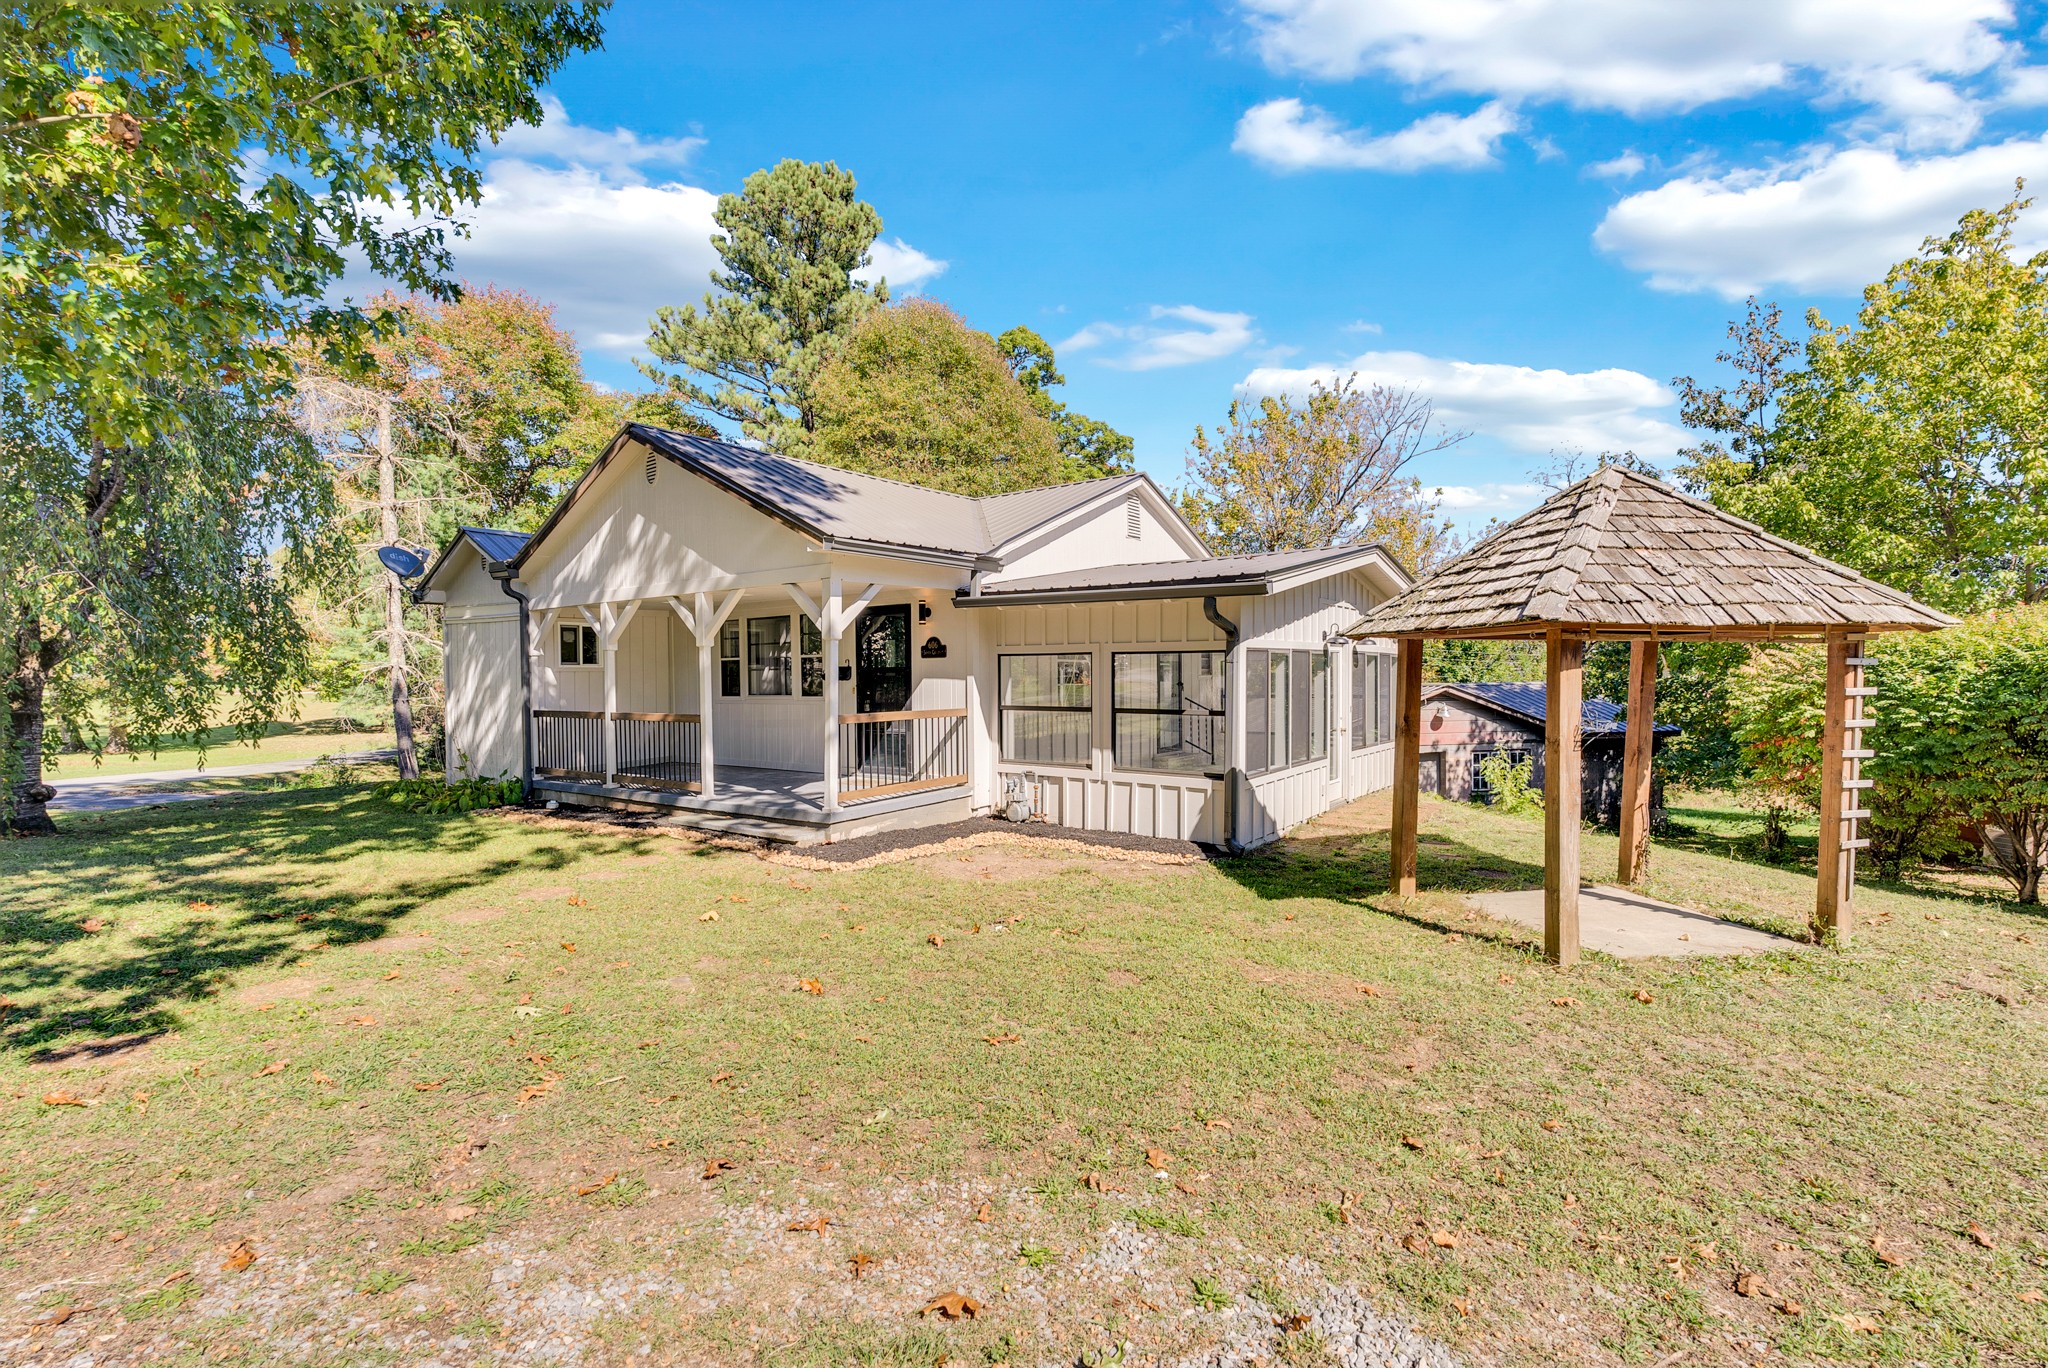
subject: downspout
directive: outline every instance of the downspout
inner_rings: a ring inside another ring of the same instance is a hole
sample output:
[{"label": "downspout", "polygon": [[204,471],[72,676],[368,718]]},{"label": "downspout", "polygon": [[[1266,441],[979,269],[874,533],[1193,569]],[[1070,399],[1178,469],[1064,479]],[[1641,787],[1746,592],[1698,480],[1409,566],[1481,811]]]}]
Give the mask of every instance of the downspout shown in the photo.
[{"label": "downspout", "polygon": [[[1232,855],[1241,854],[1243,849],[1236,836],[1237,796],[1240,778],[1239,758],[1234,745],[1224,773],[1224,849]],[[1239,627],[1219,612],[1216,595],[1204,595],[1202,606],[1205,617],[1225,638],[1225,680],[1230,679],[1240,636]],[[1228,709],[1242,709],[1244,700],[1226,697],[1226,736],[1234,735]]]},{"label": "downspout", "polygon": [[522,801],[530,801],[533,787],[533,726],[530,633],[530,604],[526,595],[514,587],[514,572],[505,562],[491,560],[487,567],[489,575],[500,582],[502,590],[519,605],[519,656],[522,728],[521,793]]}]

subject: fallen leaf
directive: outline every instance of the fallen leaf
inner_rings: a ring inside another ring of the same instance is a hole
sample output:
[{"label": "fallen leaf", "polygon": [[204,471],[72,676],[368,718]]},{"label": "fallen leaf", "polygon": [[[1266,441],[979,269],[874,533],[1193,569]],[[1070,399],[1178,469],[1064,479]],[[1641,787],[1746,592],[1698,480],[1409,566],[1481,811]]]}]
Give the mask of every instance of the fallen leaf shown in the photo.
[{"label": "fallen leaf", "polygon": [[382,981],[392,981],[401,977],[401,971],[395,969],[382,976]]},{"label": "fallen leaf", "polygon": [[1992,1249],[1996,1247],[1991,1233],[1977,1221],[1973,1220],[1967,1223],[1966,1232],[1971,1240],[1984,1249]]},{"label": "fallen leaf", "polygon": [[978,1223],[990,1223],[993,1219],[991,1203],[984,1202],[979,1206],[972,1220]]},{"label": "fallen leaf", "polygon": [[1430,1241],[1419,1232],[1411,1232],[1402,1239],[1401,1244],[1403,1248],[1414,1254],[1427,1254],[1430,1250]]},{"label": "fallen leaf", "polygon": [[985,1037],[988,1045],[995,1046],[1018,1043],[1021,1039],[1021,1035],[1014,1032]]},{"label": "fallen leaf", "polygon": [[246,1238],[239,1241],[228,1250],[222,1265],[223,1269],[229,1271],[243,1271],[255,1260],[257,1253],[252,1243]]},{"label": "fallen leaf", "polygon": [[579,895],[572,895],[566,900],[568,905],[573,906],[588,906],[587,899]]},{"label": "fallen leaf", "polygon": [[808,1221],[799,1221],[790,1223],[784,1228],[788,1231],[811,1231],[821,1236],[825,1236],[831,1217],[821,1214]]},{"label": "fallen leaf", "polygon": [[815,995],[822,995],[824,990],[820,980],[812,978],[799,979],[798,987],[800,991]]},{"label": "fallen leaf", "polygon": [[1507,973],[1502,973],[1498,975],[1498,982],[1501,984],[1511,984],[1515,982],[1515,976]]},{"label": "fallen leaf", "polygon": [[1204,1122],[1205,1128],[1213,1130],[1217,1129],[1228,1130],[1233,1129],[1232,1123],[1227,1119],[1217,1118],[1212,1118]]},{"label": "fallen leaf", "polygon": [[1572,1007],[1578,1005],[1577,1000],[1568,996],[1552,998],[1551,1005],[1558,1007]]},{"label": "fallen leaf", "polygon": [[1456,943],[1461,942],[1463,938],[1462,934],[1454,932],[1449,932],[1444,935],[1447,943]]},{"label": "fallen leaf", "polygon": [[1472,1302],[1467,1298],[1461,1296],[1449,1298],[1451,1305],[1459,1311],[1461,1316],[1468,1317],[1472,1314]]},{"label": "fallen leaf", "polygon": [[273,1002],[260,1005],[252,1009],[259,1013],[275,1010],[278,1004]]},{"label": "fallen leaf", "polygon": [[1779,1302],[1776,1308],[1780,1313],[1790,1317],[1797,1317],[1803,1314],[1803,1305],[1795,1299],[1786,1298]]},{"label": "fallen leaf", "polygon": [[1454,1249],[1458,1247],[1461,1238],[1449,1230],[1439,1230],[1430,1232],[1430,1243],[1436,1247],[1446,1249]]},{"label": "fallen leaf", "polygon": [[95,916],[86,919],[80,923],[81,930],[89,934],[95,934],[107,928],[110,924],[106,919]]},{"label": "fallen leaf", "polygon": [[1643,1004],[1649,1004],[1654,1002],[1654,997],[1648,990],[1637,990],[1633,995],[1636,1002]]},{"label": "fallen leaf", "polygon": [[417,1092],[423,1093],[439,1091],[450,1080],[450,1076],[439,1080],[431,1081],[418,1081],[413,1084],[413,1088]]},{"label": "fallen leaf", "polygon": [[715,922],[720,919],[720,915],[718,911],[714,909],[705,912],[699,915],[697,919],[700,923],[705,922]]},{"label": "fallen leaf", "polygon": [[848,1261],[851,1275],[856,1280],[860,1279],[865,1273],[876,1261],[872,1255],[865,1251],[856,1251],[850,1256]]},{"label": "fallen leaf", "polygon": [[2029,1288],[2018,1293],[2016,1297],[2023,1302],[2031,1303],[2040,1303],[2048,1299],[2048,1294],[2037,1288]]},{"label": "fallen leaf", "polygon": [[731,1171],[737,1168],[736,1161],[724,1158],[713,1158],[707,1161],[702,1174],[702,1178],[708,1181],[725,1172]]},{"label": "fallen leaf", "polygon": [[159,1286],[166,1287],[172,1286],[189,1279],[192,1275],[190,1270],[181,1270],[171,1274],[162,1280]]},{"label": "fallen leaf", "polygon": [[572,942],[565,941],[560,943],[561,949],[568,953],[577,953],[577,946]]},{"label": "fallen leaf", "polygon": [[1686,1269],[1683,1259],[1677,1255],[1666,1255],[1660,1257],[1659,1262],[1674,1278],[1683,1279],[1686,1275]]},{"label": "fallen leaf", "polygon": [[336,1087],[336,1081],[321,1071],[315,1070],[311,1076],[317,1085],[325,1087]]},{"label": "fallen leaf", "polygon": [[289,1067],[290,1059],[279,1059],[257,1070],[253,1077],[262,1077],[277,1074]]},{"label": "fallen leaf", "polygon": [[921,1316],[935,1313],[947,1320],[956,1320],[964,1318],[977,1318],[983,1305],[972,1298],[958,1292],[951,1292],[937,1297],[925,1305],[920,1312]]},{"label": "fallen leaf", "polygon": [[76,1315],[92,1308],[62,1305],[31,1322],[35,1327],[53,1328],[65,1324]]},{"label": "fallen leaf", "polygon": [[1744,1297],[1774,1297],[1776,1293],[1762,1273],[1757,1271],[1747,1271],[1740,1274],[1734,1282],[1734,1288],[1738,1294]]},{"label": "fallen leaf", "polygon": [[41,1098],[43,1105],[52,1107],[65,1106],[87,1107],[93,1104],[68,1091],[62,1090],[53,1090]]},{"label": "fallen leaf", "polygon": [[1354,990],[1370,997],[1378,998],[1382,995],[1380,988],[1370,983],[1354,983]]},{"label": "fallen leaf", "polygon": [[1289,921],[1294,921],[1297,916],[1293,913],[1288,913],[1284,915],[1284,920]]},{"label": "fallen leaf", "polygon": [[1198,1189],[1186,1181],[1176,1180],[1173,1184],[1175,1190],[1189,1196],[1199,1196]]},{"label": "fallen leaf", "polygon": [[575,1190],[577,1196],[588,1196],[596,1193],[610,1186],[616,1181],[618,1175],[615,1170],[600,1180],[589,1184],[578,1186]]},{"label": "fallen leaf", "polygon": [[556,1080],[548,1079],[540,1082],[523,1086],[517,1094],[516,1104],[521,1105],[545,1097],[551,1090]]},{"label": "fallen leaf", "polygon": [[718,1084],[730,1081],[735,1076],[732,1070],[724,1070],[711,1076],[708,1082],[712,1084]]},{"label": "fallen leaf", "polygon": [[1412,1136],[1404,1135],[1401,1138],[1401,1144],[1408,1149],[1419,1152],[1425,1149],[1424,1142]]},{"label": "fallen leaf", "polygon": [[736,894],[727,895],[727,901],[737,904],[745,904],[750,900],[747,896]]},{"label": "fallen leaf", "polygon": [[1563,1126],[1563,1122],[1554,1118],[1544,1120],[1541,1124],[1541,1128],[1547,1131],[1555,1131],[1559,1129]]},{"label": "fallen leaf", "polygon": [[214,911],[214,904],[203,900],[194,899],[187,902],[188,910],[200,913]]},{"label": "fallen leaf", "polygon": [[928,935],[927,939],[928,943],[936,947],[942,947],[944,943],[944,937],[939,933],[934,932]]},{"label": "fallen leaf", "polygon": [[348,1024],[361,1027],[375,1026],[376,1022],[375,1016],[365,1014],[351,1017]]},{"label": "fallen leaf", "polygon": [[646,1147],[650,1150],[665,1150],[673,1147],[676,1143],[674,1139],[665,1137],[651,1140]]},{"label": "fallen leaf", "polygon": [[1880,1330],[1880,1325],[1874,1318],[1862,1313],[1846,1312],[1837,1317],[1844,1328],[1852,1333],[1877,1334]]},{"label": "fallen leaf", "polygon": [[1879,1261],[1890,1267],[1900,1267],[1906,1260],[1906,1253],[1894,1246],[1879,1232],[1872,1235],[1868,1245]]},{"label": "fallen leaf", "polygon": [[1709,1241],[1704,1243],[1694,1244],[1692,1248],[1693,1253],[1702,1263],[1710,1265],[1716,1263],[1719,1257],[1718,1241]]},{"label": "fallen leaf", "polygon": [[1146,1149],[1145,1160],[1148,1167],[1156,1171],[1167,1169],[1171,1163],[1171,1157],[1162,1149],[1154,1147]]}]

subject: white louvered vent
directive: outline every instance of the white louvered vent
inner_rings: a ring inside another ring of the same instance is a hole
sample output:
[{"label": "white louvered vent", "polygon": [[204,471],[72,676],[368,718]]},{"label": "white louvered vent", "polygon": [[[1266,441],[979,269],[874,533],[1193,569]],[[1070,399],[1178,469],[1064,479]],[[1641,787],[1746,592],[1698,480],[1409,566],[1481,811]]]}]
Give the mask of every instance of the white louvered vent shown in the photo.
[{"label": "white louvered vent", "polygon": [[652,484],[656,482],[659,458],[655,452],[651,449],[647,451],[645,462],[645,478],[647,483]]},{"label": "white louvered vent", "polygon": [[1137,494],[1134,493],[1128,496],[1125,509],[1127,530],[1127,538],[1132,539],[1140,539],[1142,531],[1140,500]]}]

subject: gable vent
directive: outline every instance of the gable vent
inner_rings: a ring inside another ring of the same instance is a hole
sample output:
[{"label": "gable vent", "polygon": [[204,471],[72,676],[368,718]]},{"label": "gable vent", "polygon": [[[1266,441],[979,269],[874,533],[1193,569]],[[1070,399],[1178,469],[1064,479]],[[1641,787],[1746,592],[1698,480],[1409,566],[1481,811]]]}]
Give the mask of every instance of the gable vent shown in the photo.
[{"label": "gable vent", "polygon": [[1142,531],[1140,500],[1137,494],[1134,493],[1128,496],[1125,507],[1127,534],[1128,539],[1140,539]]},{"label": "gable vent", "polygon": [[645,462],[645,478],[647,483],[652,484],[656,482],[659,458],[655,452],[651,449],[647,451]]}]

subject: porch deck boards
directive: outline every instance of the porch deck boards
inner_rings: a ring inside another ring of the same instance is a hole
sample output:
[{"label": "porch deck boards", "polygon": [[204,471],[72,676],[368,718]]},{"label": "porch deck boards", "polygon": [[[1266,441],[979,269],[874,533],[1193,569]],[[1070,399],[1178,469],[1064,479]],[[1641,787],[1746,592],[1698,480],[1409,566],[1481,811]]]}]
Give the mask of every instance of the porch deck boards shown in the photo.
[{"label": "porch deck boards", "polygon": [[[801,824],[818,827],[854,821],[880,813],[957,799],[968,785],[964,779],[957,784],[845,803],[829,815],[824,807],[824,776],[814,772],[720,764],[715,769],[716,792],[710,797],[672,787],[651,787],[632,774],[621,773],[611,786],[596,780],[538,773],[535,782],[537,790],[611,798],[688,812]],[[688,778],[696,780],[693,765]]]}]

